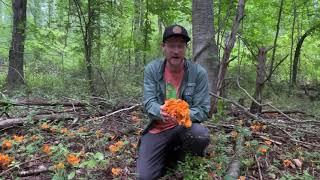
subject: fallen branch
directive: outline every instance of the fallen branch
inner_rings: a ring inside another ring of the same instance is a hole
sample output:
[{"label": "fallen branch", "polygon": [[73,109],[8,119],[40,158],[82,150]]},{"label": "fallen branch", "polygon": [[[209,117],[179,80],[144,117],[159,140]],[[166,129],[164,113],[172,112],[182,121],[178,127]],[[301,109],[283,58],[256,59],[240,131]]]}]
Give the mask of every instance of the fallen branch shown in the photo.
[{"label": "fallen branch", "polygon": [[261,119],[261,118],[249,112],[247,108],[239,104],[234,101],[228,99],[217,95],[211,92],[210,91],[210,95],[215,96],[215,97],[231,103],[240,108],[244,111],[244,113],[251,117],[252,118],[257,120]]},{"label": "fallen branch", "polygon": [[45,165],[41,165],[39,166],[35,169],[30,169],[32,170],[18,172],[18,177],[24,177],[38,175],[42,173],[52,171],[48,169],[50,168],[43,166]]},{"label": "fallen branch", "polygon": [[260,133],[254,133],[253,131],[253,133],[258,135],[258,137],[264,140],[270,141],[274,143],[275,144],[282,145],[282,143],[269,138],[270,137],[267,137],[263,136],[258,134]]},{"label": "fallen branch", "polygon": [[235,153],[236,151],[235,157],[231,162],[229,165],[229,167],[227,172],[227,176],[230,177],[237,179],[238,178],[240,174],[240,170],[241,164],[240,160],[239,160],[243,153],[243,145],[242,145],[244,141],[244,137],[243,136],[239,136],[237,139],[235,147]]},{"label": "fallen branch", "polygon": [[[32,121],[38,121],[43,119],[48,120],[60,120],[65,119],[63,120],[73,119],[77,116],[73,114],[52,114],[50,115],[37,115],[30,117]],[[1,120],[0,118],[0,128],[5,128],[9,126],[13,126],[17,125],[22,124],[29,119],[28,117],[24,117],[26,118],[19,118],[9,119]],[[83,115],[81,116],[88,117],[88,115],[87,115]]]},{"label": "fallen branch", "polygon": [[[281,112],[284,112],[282,113],[289,114],[305,114],[307,113],[302,111],[296,110],[286,110]],[[261,112],[262,114],[269,113],[280,113],[278,111],[272,110],[265,110]]]},{"label": "fallen branch", "polygon": [[260,180],[264,180],[263,179],[261,171],[260,164],[256,155],[255,154],[255,159],[258,167],[259,177]]},{"label": "fallen branch", "polygon": [[124,111],[128,111],[138,107],[142,105],[140,104],[136,104],[130,107],[118,110],[108,114],[100,117],[95,117],[88,120],[100,120],[111,116]]},{"label": "fallen branch", "polygon": [[285,133],[287,135],[288,135],[291,141],[302,144],[311,146],[315,147],[320,148],[320,145],[315,144],[302,141],[298,140],[295,138],[289,133],[285,130],[281,128],[278,127],[278,129],[279,129]]},{"label": "fallen branch", "polygon": [[87,104],[78,102],[54,102],[38,101],[18,101],[14,103],[10,103],[14,106],[31,106],[29,105],[34,106],[65,106],[78,107],[82,107],[87,106]]},{"label": "fallen branch", "polygon": [[294,122],[301,123],[305,123],[309,122],[320,123],[320,121],[313,120],[309,120],[303,121],[296,120],[290,117],[284,113],[280,110],[269,103],[263,104],[261,104],[255,100],[256,99],[252,97],[245,89],[241,87],[238,78],[237,80],[237,84],[240,89],[244,91],[247,96],[255,103],[260,106],[269,106],[275,110],[279,113],[284,116],[288,119]]}]

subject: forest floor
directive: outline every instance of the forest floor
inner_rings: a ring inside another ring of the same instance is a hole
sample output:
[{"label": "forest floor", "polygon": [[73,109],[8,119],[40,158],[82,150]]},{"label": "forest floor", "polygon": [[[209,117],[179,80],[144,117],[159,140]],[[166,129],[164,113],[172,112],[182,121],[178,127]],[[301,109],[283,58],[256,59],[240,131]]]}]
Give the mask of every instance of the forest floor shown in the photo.
[{"label": "forest floor", "polygon": [[[136,179],[135,166],[137,155],[137,147],[141,131],[148,120],[138,101],[125,101],[114,104],[109,104],[97,102],[91,104],[80,102],[61,100],[54,102],[43,99],[31,100],[20,99],[9,105],[7,110],[9,117],[3,115],[0,121],[0,179],[47,179]],[[211,131],[211,142],[205,157],[196,157],[188,156],[185,162],[179,164],[177,168],[168,172],[164,179],[236,179],[231,176],[236,174],[238,179],[320,179],[320,122],[319,118],[297,111],[284,112],[271,110],[265,111],[258,116],[250,114],[246,110],[233,106],[204,123]]]}]

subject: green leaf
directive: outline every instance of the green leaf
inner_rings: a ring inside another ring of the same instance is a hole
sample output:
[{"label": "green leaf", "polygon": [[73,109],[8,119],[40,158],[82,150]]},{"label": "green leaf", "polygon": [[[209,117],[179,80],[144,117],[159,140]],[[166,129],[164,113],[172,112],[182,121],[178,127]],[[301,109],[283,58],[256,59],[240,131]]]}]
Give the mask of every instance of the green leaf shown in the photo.
[{"label": "green leaf", "polygon": [[92,159],[88,161],[87,162],[87,168],[90,168],[88,169],[93,168],[97,166],[97,161],[93,159]]},{"label": "green leaf", "polygon": [[97,152],[94,156],[95,159],[100,161],[104,159],[104,154],[100,152]]},{"label": "green leaf", "polygon": [[67,180],[73,179],[75,176],[75,171],[71,171],[73,172],[69,173],[67,178],[69,179]]}]

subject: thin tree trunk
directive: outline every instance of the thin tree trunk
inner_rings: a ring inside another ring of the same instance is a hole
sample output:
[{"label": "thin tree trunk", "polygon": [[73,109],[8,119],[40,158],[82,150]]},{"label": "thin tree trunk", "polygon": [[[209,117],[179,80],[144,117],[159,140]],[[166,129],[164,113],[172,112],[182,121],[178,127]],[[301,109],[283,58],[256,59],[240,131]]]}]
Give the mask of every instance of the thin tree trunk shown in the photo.
[{"label": "thin tree trunk", "polygon": [[81,6],[81,1],[78,0],[74,0],[80,24],[81,32],[82,32],[84,49],[85,58],[85,62],[87,73],[87,78],[89,85],[89,89],[90,93],[94,96],[96,92],[93,75],[93,62],[92,58],[93,58],[92,54],[93,50],[93,40],[94,26],[94,22],[93,20],[95,15],[95,0],[88,0],[87,7],[87,20],[86,17],[83,13]]},{"label": "thin tree trunk", "polygon": [[254,114],[257,113],[261,113],[262,109],[262,108],[259,104],[261,104],[262,100],[262,93],[266,76],[266,68],[265,68],[267,48],[263,47],[262,46],[259,50],[257,61],[258,61],[256,73],[256,84],[254,96],[253,96],[258,103],[257,105],[257,103],[253,101],[250,108],[250,112]]},{"label": "thin tree trunk", "polygon": [[276,33],[273,46],[273,49],[271,61],[269,72],[270,77],[269,78],[270,83],[271,81],[271,77],[273,69],[274,61],[275,61],[275,57],[277,42],[279,32],[280,28],[281,17],[283,9],[284,0],[281,0],[281,1],[278,17],[277,24]]},{"label": "thin tree trunk", "polygon": [[[244,8],[245,4],[244,0],[239,0],[238,4],[237,11],[236,15],[234,19],[232,29],[228,40],[226,44],[223,56],[221,61],[219,70],[218,79],[216,87],[217,89],[216,93],[219,97],[221,95],[222,91],[222,87],[226,73],[227,73],[227,68],[230,61],[230,56],[236,40],[236,35],[238,31],[240,24],[244,14]],[[210,115],[215,112],[217,111],[217,106],[218,98],[217,98],[213,96],[211,101],[212,103],[211,108]]]},{"label": "thin tree trunk", "polygon": [[[294,39],[294,34],[296,19],[297,14],[297,10],[295,0],[293,0],[293,21],[291,31],[291,40],[290,55],[290,60],[289,73],[290,71],[289,76],[289,84],[291,84],[290,86],[292,85],[292,69],[293,59],[293,55]],[[288,88],[290,89],[292,88]]]},{"label": "thin tree trunk", "polygon": [[49,0],[48,3],[48,27],[51,28],[52,18],[53,13],[54,15],[53,8],[54,4],[53,6],[53,0]]},{"label": "thin tree trunk", "polygon": [[134,41],[134,48],[135,60],[134,71],[136,74],[139,70],[139,68],[143,59],[142,53],[143,41],[140,40],[143,39],[143,35],[144,35],[142,30],[143,24],[143,15],[142,0],[134,0],[134,33],[133,37]]},{"label": "thin tree trunk", "polygon": [[309,29],[302,35],[297,44],[295,52],[294,57],[292,68],[292,80],[291,84],[294,85],[296,85],[297,81],[297,78],[298,66],[301,50],[303,43],[306,37],[308,36],[314,31],[320,28],[320,22]]},{"label": "thin tree trunk", "polygon": [[16,0],[12,1],[13,16],[13,20],[12,37],[11,46],[9,52],[9,66],[7,80],[7,85],[9,88],[12,87],[18,87],[24,84],[24,71],[23,67],[24,63],[24,57],[23,59],[24,53],[25,32],[26,26],[26,18],[27,0]]},{"label": "thin tree trunk", "polygon": [[94,7],[93,0],[88,0],[88,20],[86,25],[85,26],[86,34],[84,44],[85,50],[86,64],[87,72],[87,76],[89,83],[90,92],[93,94],[95,94],[95,89],[93,75],[93,69],[92,67],[93,63],[92,59],[93,41],[93,25]]},{"label": "thin tree trunk", "polygon": [[143,30],[144,34],[144,42],[143,57],[143,65],[146,65],[146,52],[148,48],[148,32],[151,27],[150,20],[148,16],[149,12],[148,0],[146,0],[146,9],[144,21],[144,26]]}]

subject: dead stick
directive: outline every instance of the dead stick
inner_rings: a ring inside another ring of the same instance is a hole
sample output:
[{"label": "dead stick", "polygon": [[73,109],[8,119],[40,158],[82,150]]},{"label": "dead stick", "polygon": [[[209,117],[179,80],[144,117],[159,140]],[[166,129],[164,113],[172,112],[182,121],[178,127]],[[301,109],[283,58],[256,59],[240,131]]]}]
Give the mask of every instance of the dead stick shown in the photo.
[{"label": "dead stick", "polygon": [[271,139],[267,137],[263,136],[259,135],[261,136],[257,136],[260,138],[265,140],[270,141],[276,144],[281,145],[282,145],[282,143]]},{"label": "dead stick", "polygon": [[262,173],[261,174],[260,164],[256,155],[255,154],[255,159],[258,167],[259,175],[259,179],[262,180],[263,180]]},{"label": "dead stick", "polygon": [[279,129],[289,136],[291,141],[293,141],[301,144],[308,145],[320,148],[320,146],[315,144],[310,143],[301,141],[296,139],[289,133],[283,129],[278,127],[278,129]]},{"label": "dead stick", "polygon": [[142,104],[136,104],[130,107],[118,110],[103,116],[96,118],[92,118],[89,120],[98,120],[106,118],[113,115],[121,112],[130,110],[135,108],[141,105]]},{"label": "dead stick", "polygon": [[41,165],[39,166],[35,169],[30,169],[32,170],[18,172],[18,177],[25,177],[35,175],[37,175],[41,173],[50,171],[50,169],[49,168],[44,166],[45,165]]},{"label": "dead stick", "polygon": [[237,84],[240,89],[244,91],[247,96],[253,101],[260,106],[267,106],[265,105],[269,106],[274,109],[281,114],[290,120],[294,122],[301,123],[312,122],[316,123],[320,123],[320,121],[310,120],[302,121],[296,120],[290,117],[284,113],[280,110],[269,103],[265,104],[261,104],[255,100],[256,99],[252,97],[245,89],[241,87],[238,78],[237,80]]}]

